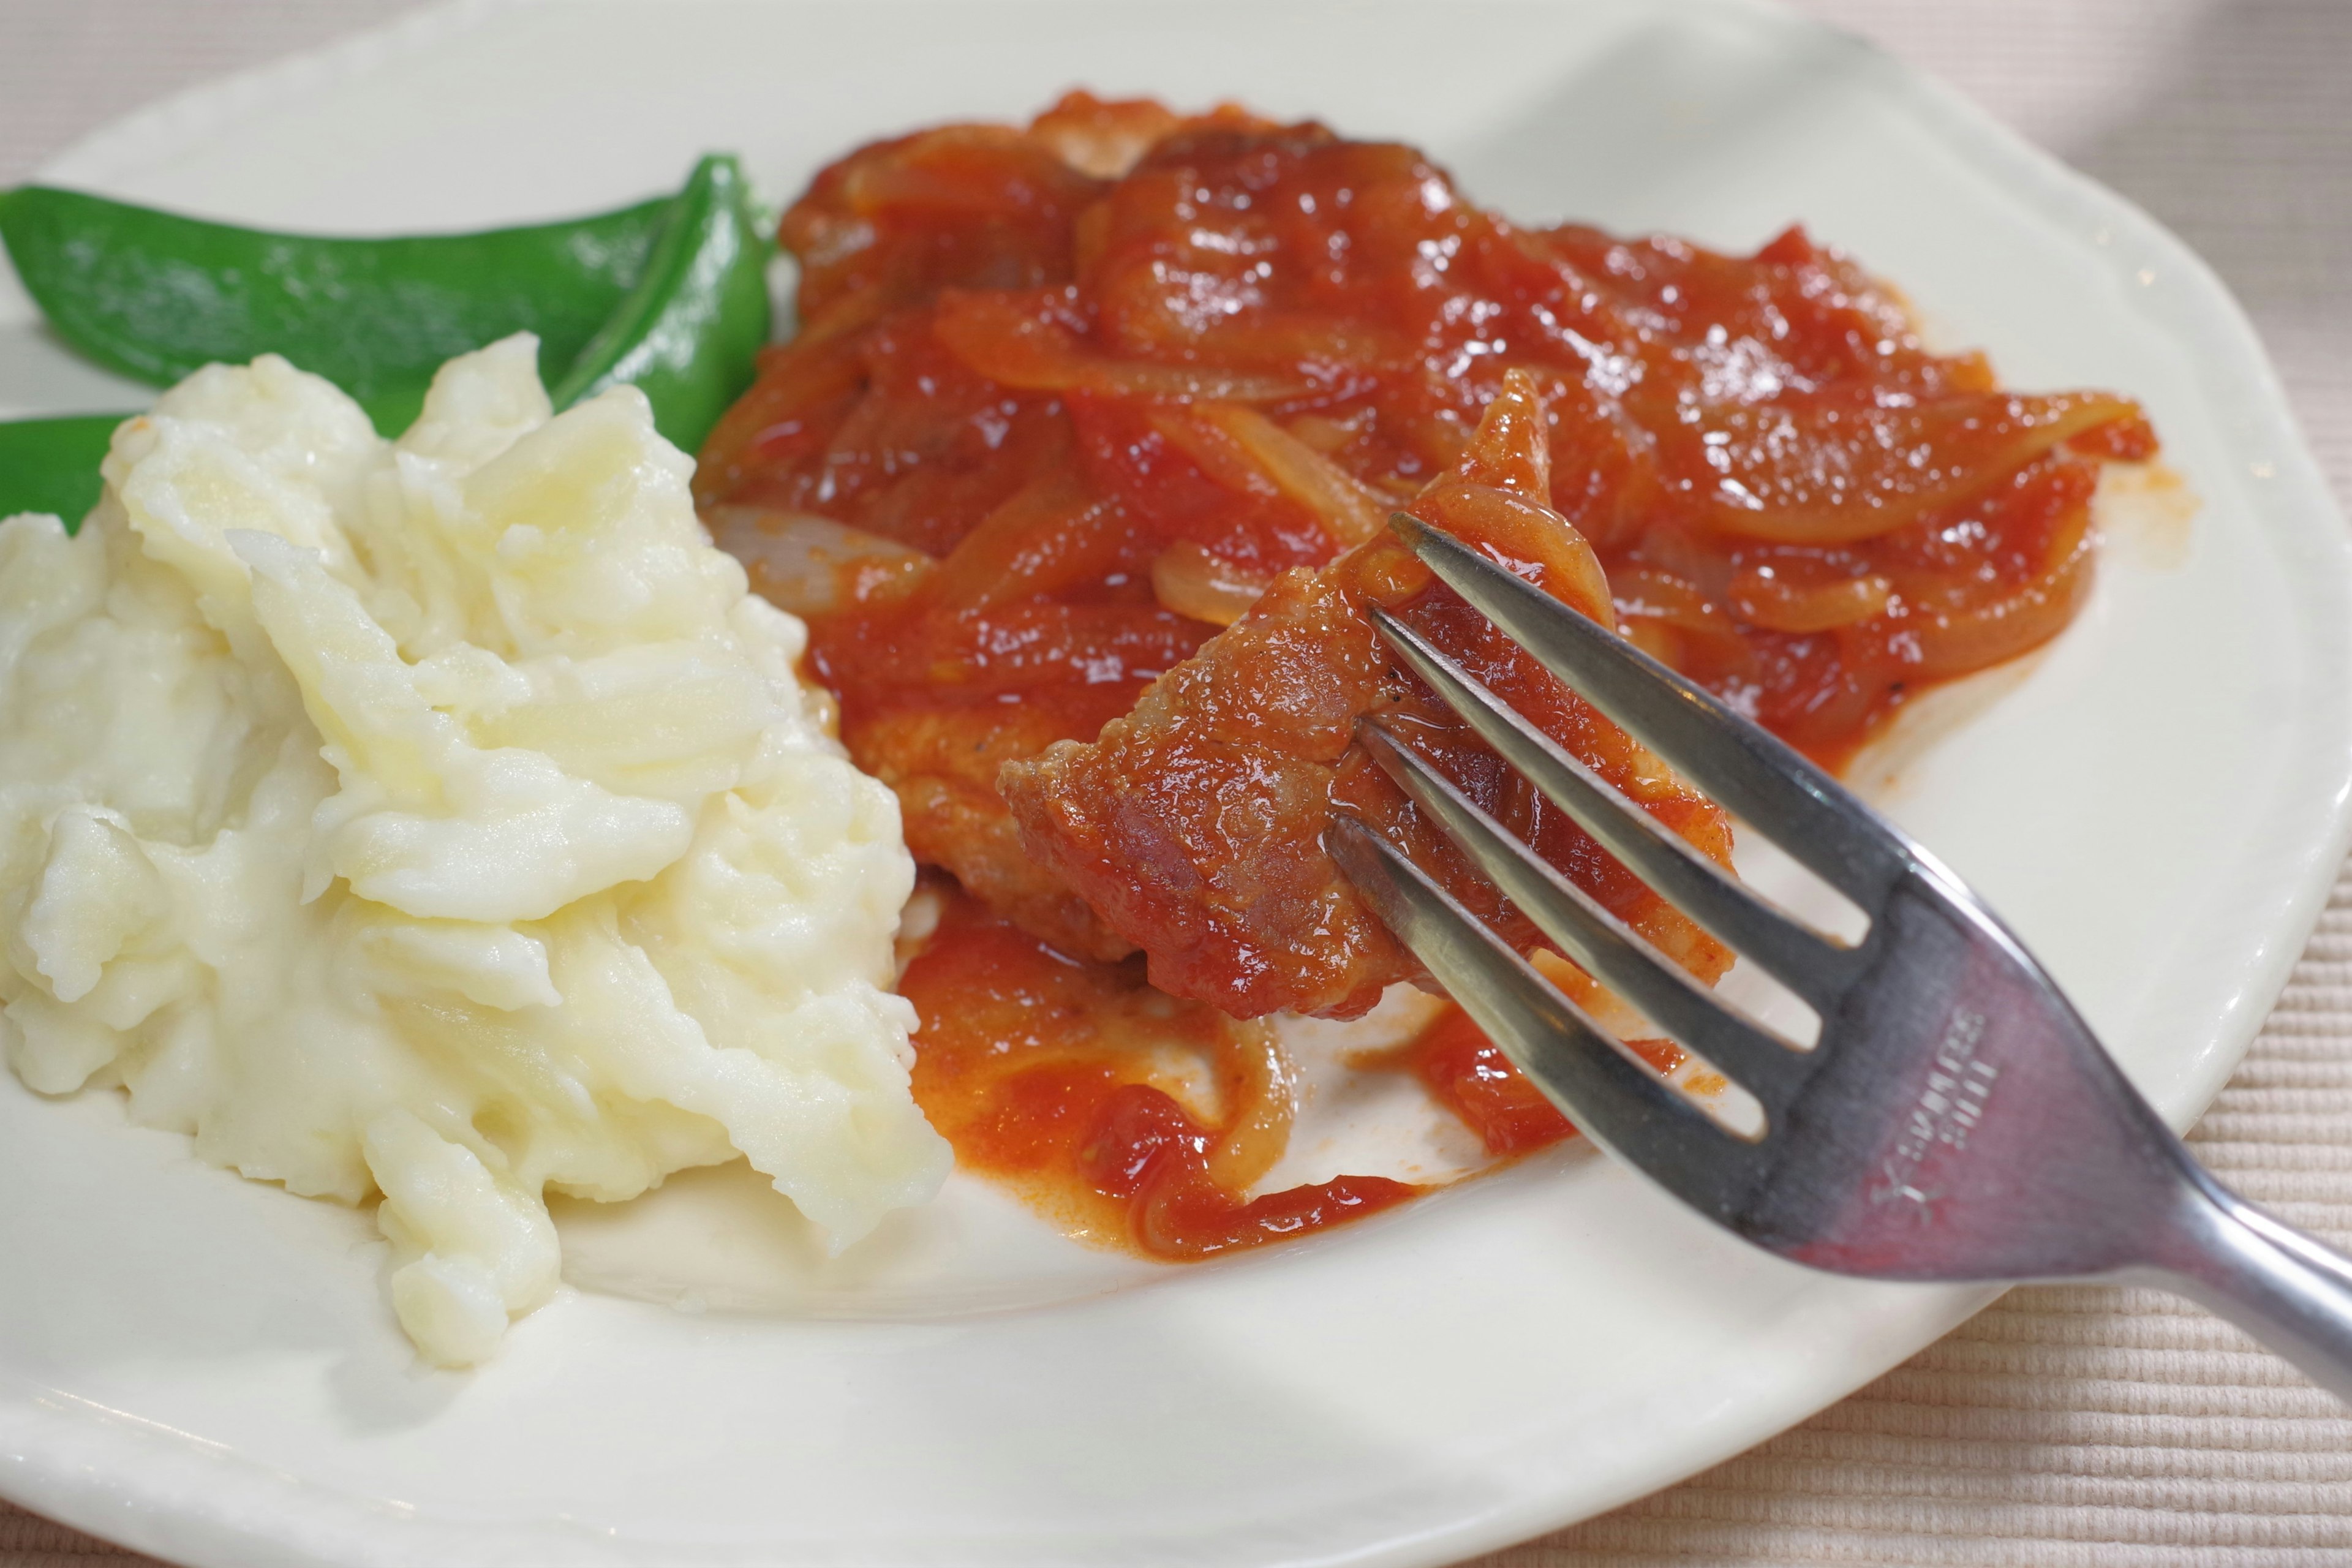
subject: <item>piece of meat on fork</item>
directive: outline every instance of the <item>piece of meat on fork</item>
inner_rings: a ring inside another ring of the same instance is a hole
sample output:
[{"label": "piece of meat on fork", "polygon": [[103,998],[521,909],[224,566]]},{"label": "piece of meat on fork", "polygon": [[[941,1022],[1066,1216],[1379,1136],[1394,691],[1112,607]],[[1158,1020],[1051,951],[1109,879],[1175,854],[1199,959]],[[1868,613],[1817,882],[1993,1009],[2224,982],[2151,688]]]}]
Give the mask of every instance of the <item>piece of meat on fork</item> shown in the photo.
[{"label": "piece of meat on fork", "polygon": [[[1357,721],[1374,715],[1604,906],[1706,983],[1729,965],[1730,952],[1634,878],[1511,770],[1389,654],[1364,614],[1367,604],[1382,605],[1454,657],[1612,786],[1715,861],[1728,866],[1732,836],[1725,815],[1497,632],[1399,543],[1382,535],[1315,571],[1295,570],[1276,581],[1249,613],[1154,683],[1092,743],[1065,742],[998,774],[1026,847],[1122,937],[1146,951],[1154,984],[1246,1017],[1285,1009],[1342,1018],[1362,1014],[1390,984],[1421,971],[1358,896],[1321,846],[1335,806],[1343,805],[1375,826],[1518,948],[1541,945],[1539,934],[1476,876],[1356,742]],[[1544,405],[1533,379],[1515,371],[1486,411],[1462,459],[1409,507],[1601,624],[1614,625],[1608,588],[1591,548],[1550,506]]]}]

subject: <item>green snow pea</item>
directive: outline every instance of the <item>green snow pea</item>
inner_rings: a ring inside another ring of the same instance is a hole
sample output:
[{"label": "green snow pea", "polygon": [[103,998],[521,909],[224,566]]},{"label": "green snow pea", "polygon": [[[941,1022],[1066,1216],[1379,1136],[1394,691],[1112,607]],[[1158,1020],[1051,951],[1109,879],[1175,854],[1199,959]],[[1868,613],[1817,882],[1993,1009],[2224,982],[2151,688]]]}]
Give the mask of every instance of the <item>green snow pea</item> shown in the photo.
[{"label": "green snow pea", "polygon": [[772,245],[752,209],[748,184],[733,157],[703,158],[677,198],[635,286],[549,390],[559,410],[615,384],[635,384],[652,403],[656,428],[688,454],[695,452],[725,410],[749,387],[770,330],[770,305],[765,273]]},{"label": "green snow pea", "polygon": [[664,197],[571,222],[468,234],[364,239],[281,234],[207,222],[55,187],[26,186],[0,195],[0,237],[25,286],[58,335],[99,364],[155,385],[169,385],[209,362],[242,363],[274,351],[363,399],[423,387],[441,362],[518,330],[539,331],[547,373],[559,373],[598,331],[638,279],[672,203]]},{"label": "green snow pea", "polygon": [[[237,229],[40,187],[0,195],[0,232],[30,291],[62,336],[107,366],[164,384],[211,360],[238,363],[270,351],[337,381],[361,401],[380,430],[395,435],[414,418],[434,370],[444,359],[523,329],[541,333],[542,371],[559,409],[622,382],[645,390],[662,434],[690,452],[749,382],[770,324],[764,270],[770,248],[734,159],[705,157],[677,195],[568,223],[470,235],[373,240],[326,239]],[[79,520],[100,493],[95,462],[120,415],[0,426],[0,514],[36,509]],[[107,247],[119,243],[138,254],[116,266]]]},{"label": "green snow pea", "polygon": [[121,415],[68,416],[0,423],[0,518],[25,511],[52,513],[65,520],[69,532],[97,502],[102,488],[98,467],[108,452],[111,434],[123,419]]}]

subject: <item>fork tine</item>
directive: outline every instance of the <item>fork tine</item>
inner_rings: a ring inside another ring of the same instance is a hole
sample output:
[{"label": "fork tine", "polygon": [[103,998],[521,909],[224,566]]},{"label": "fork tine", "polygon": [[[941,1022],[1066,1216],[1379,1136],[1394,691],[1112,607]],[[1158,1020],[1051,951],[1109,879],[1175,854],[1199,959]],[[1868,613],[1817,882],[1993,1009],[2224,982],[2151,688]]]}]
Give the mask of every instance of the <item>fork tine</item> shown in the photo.
[{"label": "fork tine", "polygon": [[1832,1001],[1852,975],[1853,953],[1771,908],[1537,729],[1448,656],[1388,611],[1370,605],[1372,624],[1405,662],[1499,754],[1654,889],[1723,942],[1759,963],[1819,1009]]},{"label": "fork tine", "polygon": [[1325,847],[1388,926],[1507,1056],[1595,1142],[1651,1176],[1676,1196],[1725,1222],[1751,1173],[1752,1145],[1733,1137],[1628,1053],[1505,943],[1484,927],[1399,851],[1353,817],[1340,816],[1326,835]]},{"label": "fork tine", "polygon": [[1471,549],[1451,534],[1399,511],[1391,518],[1395,531],[1440,577],[1560,679],[1712,797],[1872,913],[1916,856],[1907,842],[1795,750],[1735,715],[1715,697],[1639,650],[1630,643]]},{"label": "fork tine", "polygon": [[1362,726],[1359,734],[1372,756],[1444,829],[1452,839],[1546,935],[1671,1036],[1756,1093],[1769,1111],[1779,1109],[1803,1079],[1806,1058],[1785,1042],[1719,1003],[1679,968],[1535,854],[1376,720]]}]

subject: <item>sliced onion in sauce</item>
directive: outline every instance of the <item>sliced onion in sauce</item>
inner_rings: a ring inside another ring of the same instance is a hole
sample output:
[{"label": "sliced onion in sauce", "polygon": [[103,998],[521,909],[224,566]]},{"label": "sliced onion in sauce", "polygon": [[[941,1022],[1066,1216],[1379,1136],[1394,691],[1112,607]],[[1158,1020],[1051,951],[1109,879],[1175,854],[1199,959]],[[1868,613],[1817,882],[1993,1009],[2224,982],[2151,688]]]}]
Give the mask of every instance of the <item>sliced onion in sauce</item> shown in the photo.
[{"label": "sliced onion in sauce", "polygon": [[1072,585],[1101,579],[1126,553],[1130,525],[1112,500],[1097,496],[1071,468],[1049,469],[992,510],[942,560],[925,589],[927,605],[943,609],[980,609],[1017,599],[1050,595]]},{"label": "sliced onion in sauce", "polygon": [[1242,571],[1195,542],[1185,540],[1165,549],[1154,560],[1150,575],[1155,595],[1161,605],[1171,612],[1221,626],[1230,626],[1240,619],[1269,585],[1270,579]]},{"label": "sliced onion in sauce", "polygon": [[1659,568],[1639,565],[1621,568],[1608,577],[1618,613],[1627,619],[1660,623],[1710,635],[1734,636],[1738,626],[1728,615],[1697,585],[1677,574]]},{"label": "sliced onion in sauce", "polygon": [[1189,412],[1193,419],[1212,425],[1234,439],[1280,492],[1312,512],[1343,549],[1380,534],[1393,504],[1325,456],[1255,409],[1228,403],[1198,405]]},{"label": "sliced onion in sauce", "polygon": [[1225,1108],[1226,1131],[1208,1155],[1208,1173],[1217,1185],[1238,1195],[1269,1171],[1286,1151],[1297,1106],[1297,1075],[1271,1026],[1262,1022],[1233,1022],[1226,1026],[1233,1048],[1232,1062],[1238,1080],[1227,1086],[1233,1100]]},{"label": "sliced onion in sauce", "polygon": [[1742,621],[1771,630],[1801,634],[1821,632],[1870,618],[1885,611],[1893,588],[1887,576],[1873,574],[1802,584],[1768,563],[1745,567],[1736,574],[1727,593],[1727,608]]},{"label": "sliced onion in sauce", "polygon": [[1726,534],[1776,542],[1815,545],[1856,542],[1906,525],[1928,510],[1966,500],[2071,437],[2132,414],[2136,405],[2110,394],[2074,393],[2045,396],[1977,394],[1912,405],[1748,406],[1718,410],[1669,437],[1685,482],[1708,492],[1707,525]]},{"label": "sliced onion in sauce", "polygon": [[1482,552],[1513,569],[1533,566],[1537,581],[1549,594],[1613,630],[1616,616],[1607,578],[1589,542],[1572,529],[1559,527],[1557,515],[1540,503],[1506,489],[1447,476],[1433,483],[1408,510],[1419,517],[1444,516],[1455,527],[1482,540]]},{"label": "sliced onion in sauce", "polygon": [[702,516],[717,544],[744,564],[755,592],[780,607],[800,616],[823,615],[850,604],[904,592],[932,568],[934,559],[897,542],[815,515],[738,505],[709,508]]},{"label": "sliced onion in sauce", "polygon": [[2055,637],[2072,619],[2091,587],[2095,562],[2095,539],[2086,509],[2053,542],[2052,568],[2007,595],[1950,613],[1914,614],[1909,623],[1918,656],[1916,670],[1922,679],[1937,679],[1966,674],[2023,654]]},{"label": "sliced onion in sauce", "polygon": [[1062,323],[1024,307],[1017,299],[993,293],[950,293],[941,295],[932,327],[940,341],[973,370],[1013,388],[1047,391],[1089,390],[1172,400],[1278,401],[1312,392],[1314,384],[1300,378],[1105,355]]}]

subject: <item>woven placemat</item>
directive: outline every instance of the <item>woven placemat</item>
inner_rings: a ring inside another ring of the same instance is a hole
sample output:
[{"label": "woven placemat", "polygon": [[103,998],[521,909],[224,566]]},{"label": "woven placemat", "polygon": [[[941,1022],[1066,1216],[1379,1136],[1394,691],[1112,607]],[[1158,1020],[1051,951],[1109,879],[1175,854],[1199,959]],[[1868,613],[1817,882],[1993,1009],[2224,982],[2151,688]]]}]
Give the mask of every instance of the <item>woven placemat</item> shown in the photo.
[{"label": "woven placemat", "polygon": [[[2154,1292],[2028,1287],[1849,1400],[1734,1461],[1632,1507],[1465,1568],[1620,1568],[1765,1563],[2131,1568],[2352,1563],[2352,1416],[2230,1327]],[[2194,244],[2230,280],[2263,333],[2339,498],[2352,498],[2352,2],[2320,0],[1807,0],[1802,6],[1941,74],[2027,134],[2142,204]],[[328,41],[414,8],[401,0],[0,0],[0,182],[13,181],[91,128],[181,86]],[[2295,1223],[2352,1246],[2352,875],[2347,875],[2248,1060],[2193,1136],[2198,1154],[2226,1182]],[[0,1568],[147,1562],[0,1503]]]}]

